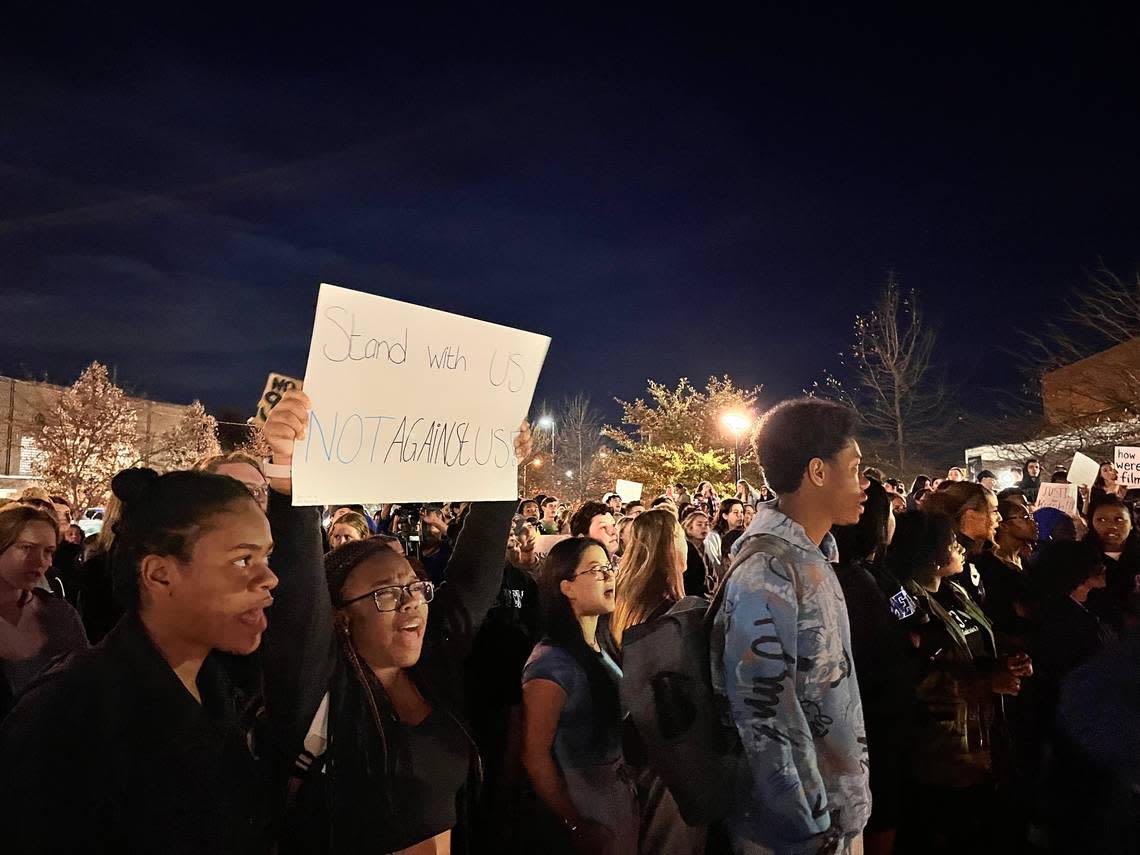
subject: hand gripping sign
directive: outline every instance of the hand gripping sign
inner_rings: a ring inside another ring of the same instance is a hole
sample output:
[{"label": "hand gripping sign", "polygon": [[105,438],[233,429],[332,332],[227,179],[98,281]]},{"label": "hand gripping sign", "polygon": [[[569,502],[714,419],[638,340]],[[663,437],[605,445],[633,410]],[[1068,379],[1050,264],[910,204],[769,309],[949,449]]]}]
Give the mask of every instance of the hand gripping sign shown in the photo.
[{"label": "hand gripping sign", "polygon": [[293,504],[438,501],[447,499],[496,500],[517,498],[517,465],[512,441],[528,411],[550,341],[549,337],[322,283],[318,296],[315,321],[304,384],[313,405],[306,437],[296,443],[293,461]]}]

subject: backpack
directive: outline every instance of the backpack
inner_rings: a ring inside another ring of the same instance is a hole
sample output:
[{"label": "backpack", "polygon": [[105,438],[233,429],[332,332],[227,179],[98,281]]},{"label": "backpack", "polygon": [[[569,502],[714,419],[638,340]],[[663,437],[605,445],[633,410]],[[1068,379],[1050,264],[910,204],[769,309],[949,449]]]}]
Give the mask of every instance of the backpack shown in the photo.
[{"label": "backpack", "polygon": [[691,826],[703,826],[724,818],[751,787],[750,769],[728,707],[727,698],[713,689],[710,656],[715,616],[721,608],[728,579],[737,568],[758,552],[781,555],[790,548],[786,541],[764,533],[746,540],[718,587],[711,603],[702,597],[686,596],[659,618],[627,629],[623,634],[621,696],[623,710],[628,713],[643,744],[649,765],[673,795],[684,821]]}]

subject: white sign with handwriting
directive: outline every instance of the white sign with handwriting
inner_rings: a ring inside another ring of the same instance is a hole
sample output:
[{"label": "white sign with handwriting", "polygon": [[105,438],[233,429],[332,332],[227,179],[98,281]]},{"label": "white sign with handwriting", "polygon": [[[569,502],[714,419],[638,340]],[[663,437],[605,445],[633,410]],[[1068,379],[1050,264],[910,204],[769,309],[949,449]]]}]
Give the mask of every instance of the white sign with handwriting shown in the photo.
[{"label": "white sign with handwriting", "polygon": [[1118,483],[1126,487],[1140,487],[1140,447],[1124,447],[1116,446],[1115,451],[1115,465],[1118,475]]},{"label": "white sign with handwriting", "polygon": [[1042,482],[1040,486],[1036,503],[1036,508],[1055,508],[1069,515],[1075,515],[1077,511],[1077,484],[1046,483]]},{"label": "white sign with handwriting", "polygon": [[293,505],[461,500],[500,500],[517,498],[517,464],[512,443],[527,413],[550,342],[549,337],[322,283],[303,388],[313,402],[306,438],[296,444],[293,462]]}]

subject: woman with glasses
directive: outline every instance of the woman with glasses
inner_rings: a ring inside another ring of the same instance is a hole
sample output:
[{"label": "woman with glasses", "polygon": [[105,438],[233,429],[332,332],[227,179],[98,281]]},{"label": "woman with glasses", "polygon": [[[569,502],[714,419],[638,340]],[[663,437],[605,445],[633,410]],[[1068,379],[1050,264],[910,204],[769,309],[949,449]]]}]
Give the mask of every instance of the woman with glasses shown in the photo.
[{"label": "woman with glasses", "polygon": [[536,794],[563,833],[539,832],[534,845],[544,852],[575,852],[596,855],[632,855],[638,851],[638,807],[631,777],[626,768],[619,729],[620,715],[618,688],[621,672],[597,638],[598,618],[614,611],[616,581],[603,543],[587,536],[558,542],[548,554],[540,572],[539,587],[547,634],[534,650],[523,673],[524,738],[522,759]]},{"label": "woman with glasses", "polygon": [[1027,651],[1037,597],[1023,563],[1034,551],[1039,535],[1038,524],[1019,497],[1010,496],[1000,501],[998,510],[1002,519],[996,531],[994,548],[977,556],[975,560],[986,593],[985,610],[991,621],[1000,648],[1009,651]]},{"label": "woman with glasses", "polygon": [[258,460],[243,452],[236,451],[226,454],[218,455],[201,459],[194,465],[194,469],[230,477],[242,483],[265,513],[268,506],[269,487]]},{"label": "woman with glasses", "polygon": [[[467,814],[481,779],[482,765],[467,722],[462,669],[477,629],[500,591],[504,545],[515,502],[473,505],[446,569],[446,581],[435,589],[422,572],[380,538],[350,542],[322,557],[319,509],[290,506],[293,441],[304,437],[310,404],[303,392],[290,391],[274,409],[262,430],[272,449],[270,519],[276,544],[274,562],[281,579],[272,626],[267,634],[264,661],[268,717],[285,760],[292,760],[281,852],[455,853],[479,850],[470,838]],[[530,452],[530,430],[524,422],[514,447],[521,460]]]},{"label": "woman with glasses", "polygon": [[[643,514],[634,521],[629,547],[621,561],[617,576],[617,601],[610,623],[610,633],[619,650],[626,631],[635,626],[653,621],[662,616],[685,595],[684,575],[688,556],[688,544],[684,530],[670,511],[655,509]],[[688,826],[681,817],[678,806],[658,774],[646,765],[643,769],[632,756],[628,760],[635,766],[637,790],[641,813],[639,851],[646,854],[666,852],[676,855],[702,855],[705,851],[707,828]],[[687,520],[704,514],[698,511],[690,515]]]}]

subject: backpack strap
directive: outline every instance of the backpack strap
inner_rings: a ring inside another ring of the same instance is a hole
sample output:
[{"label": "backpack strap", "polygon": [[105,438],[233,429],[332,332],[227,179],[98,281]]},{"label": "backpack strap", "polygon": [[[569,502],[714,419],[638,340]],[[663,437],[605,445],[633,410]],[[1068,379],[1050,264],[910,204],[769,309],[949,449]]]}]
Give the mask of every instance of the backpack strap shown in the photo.
[{"label": "backpack strap", "polygon": [[736,570],[757,553],[765,552],[776,557],[782,557],[790,551],[793,546],[787,541],[770,533],[762,533],[745,540],[719,584],[705,615],[706,626],[711,627],[716,616],[722,606],[728,581]]}]

